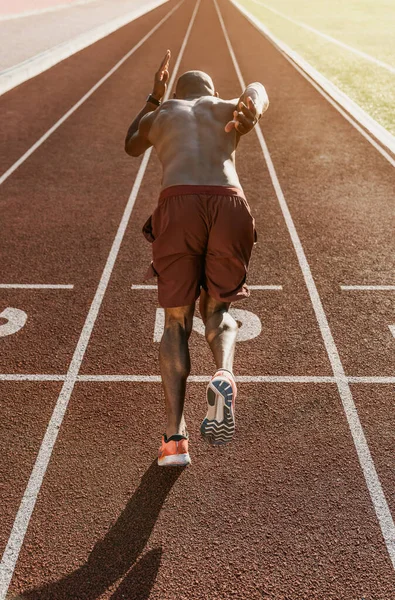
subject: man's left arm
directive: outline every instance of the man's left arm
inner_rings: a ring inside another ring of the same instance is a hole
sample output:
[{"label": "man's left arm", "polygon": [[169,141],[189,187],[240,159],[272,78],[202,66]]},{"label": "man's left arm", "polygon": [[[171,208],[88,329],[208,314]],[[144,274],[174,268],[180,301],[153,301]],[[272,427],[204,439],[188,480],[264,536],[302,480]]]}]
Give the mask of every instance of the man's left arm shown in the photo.
[{"label": "man's left arm", "polygon": [[240,135],[244,135],[252,130],[263,114],[267,109],[269,105],[268,97],[264,87],[259,81],[248,85],[241,96],[233,113],[233,120],[229,121],[225,127],[225,131],[229,132],[235,129]]}]

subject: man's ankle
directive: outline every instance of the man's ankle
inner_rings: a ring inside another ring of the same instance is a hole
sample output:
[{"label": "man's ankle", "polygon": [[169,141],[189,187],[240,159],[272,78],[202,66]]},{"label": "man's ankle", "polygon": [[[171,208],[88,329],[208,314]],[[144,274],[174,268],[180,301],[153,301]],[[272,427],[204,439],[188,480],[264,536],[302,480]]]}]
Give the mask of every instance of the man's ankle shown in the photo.
[{"label": "man's ankle", "polygon": [[181,435],[185,437],[187,437],[187,430],[185,424],[184,426],[174,427],[175,426],[171,427],[172,426],[166,427],[166,428],[165,432],[167,440],[168,439],[174,435]]},{"label": "man's ankle", "polygon": [[225,368],[221,367],[217,369],[215,374],[219,372],[225,371],[225,372],[229,373],[233,380],[235,377],[232,370]]}]

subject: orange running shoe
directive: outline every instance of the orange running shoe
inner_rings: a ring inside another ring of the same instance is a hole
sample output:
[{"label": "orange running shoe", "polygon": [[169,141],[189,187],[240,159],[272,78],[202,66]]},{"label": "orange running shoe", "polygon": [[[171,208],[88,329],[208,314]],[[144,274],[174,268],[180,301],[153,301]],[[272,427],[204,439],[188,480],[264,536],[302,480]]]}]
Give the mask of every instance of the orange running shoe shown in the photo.
[{"label": "orange running shoe", "polygon": [[230,371],[223,369],[219,369],[215,374],[210,381],[206,391],[208,407],[207,414],[201,425],[200,430],[204,438],[212,445],[221,445],[229,443],[233,437],[235,429],[235,402],[237,390],[233,375]]},{"label": "orange running shoe", "polygon": [[159,448],[158,463],[159,466],[185,466],[191,463],[190,456],[188,450],[188,434],[185,436],[176,434],[168,438],[167,438],[166,434],[163,434],[161,447]]}]

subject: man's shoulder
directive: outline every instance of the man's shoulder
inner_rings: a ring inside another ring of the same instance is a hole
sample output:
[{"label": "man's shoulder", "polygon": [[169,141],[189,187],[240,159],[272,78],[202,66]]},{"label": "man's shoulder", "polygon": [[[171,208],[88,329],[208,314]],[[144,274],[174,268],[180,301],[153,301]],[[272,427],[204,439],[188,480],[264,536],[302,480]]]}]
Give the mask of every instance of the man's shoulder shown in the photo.
[{"label": "man's shoulder", "polygon": [[199,103],[207,103],[213,106],[214,107],[233,107],[237,104],[238,100],[239,99],[231,99],[229,100],[214,96],[204,96],[198,100]]},{"label": "man's shoulder", "polygon": [[171,108],[176,108],[180,106],[184,105],[188,102],[187,101],[178,99],[175,99],[171,98],[173,99],[168,99],[162,102],[161,106],[159,107],[159,111],[164,110]]},{"label": "man's shoulder", "polygon": [[214,118],[220,121],[225,120],[229,120],[231,116],[237,105],[238,99],[232,99],[230,100],[217,97],[211,97],[207,100],[203,101],[201,105],[205,110],[210,110]]},{"label": "man's shoulder", "polygon": [[181,112],[187,108],[188,103],[185,101],[177,99],[169,99],[162,102],[161,106],[156,111],[159,117],[161,115],[166,116],[166,114],[172,114],[179,112]]},{"label": "man's shoulder", "polygon": [[169,99],[163,102],[157,112],[181,108],[191,108],[200,106],[211,107],[215,108],[216,107],[232,108],[236,106],[240,98],[228,99],[224,99],[219,97],[213,96],[203,96],[196,100],[192,101],[180,99]]}]

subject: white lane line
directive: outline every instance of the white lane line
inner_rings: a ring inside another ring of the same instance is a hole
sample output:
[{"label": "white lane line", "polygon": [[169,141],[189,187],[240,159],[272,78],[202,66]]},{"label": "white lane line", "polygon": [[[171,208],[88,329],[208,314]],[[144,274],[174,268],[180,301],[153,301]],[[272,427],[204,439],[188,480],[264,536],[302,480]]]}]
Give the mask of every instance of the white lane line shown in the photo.
[{"label": "white lane line", "polygon": [[31,154],[41,146],[77,109],[104,83],[112,74],[118,70],[121,65],[133,55],[136,50],[141,47],[170,16],[177,10],[184,0],[181,0],[165,17],[160,20],[158,24],[153,27],[138,43],[105,75],[76,103],[42,136],[0,177],[0,185],[5,182],[8,177],[31,156]]},{"label": "white lane line", "polygon": [[388,326],[393,337],[395,338],[395,325],[388,325]]},{"label": "white lane line", "polygon": [[153,340],[154,343],[160,343],[164,332],[165,324],[165,310],[162,308],[158,308],[156,309],[154,329]]},{"label": "white lane line", "polygon": [[395,285],[340,285],[340,288],[345,291],[352,291],[356,290],[365,291],[395,291]]},{"label": "white lane line", "polygon": [[78,375],[78,381],[81,382],[133,382],[138,383],[151,382],[161,382],[162,380],[160,375]]},{"label": "white lane line", "polygon": [[[251,290],[282,290],[284,286],[278,285],[249,285],[248,283],[248,288]],[[133,284],[130,289],[141,290],[153,290],[158,288],[158,286],[156,285],[139,285]]]},{"label": "white lane line", "polygon": [[[359,460],[382,533],[393,566],[395,570],[395,525],[375,467],[344,370],[313,276],[278,179],[272,160],[259,125],[255,129],[268,169],[295,251],[305,282],[334,375],[343,407]],[[224,35],[242,90],[246,87],[221,14],[216,0],[213,0]]]},{"label": "white lane line", "polygon": [[321,37],[326,40],[347,50],[387,70],[392,73],[395,73],[395,67],[370,55],[347,44],[301,21],[292,18],[265,3],[258,0],[251,0],[256,4],[261,6],[284,19],[305,29]]},{"label": "white lane line", "polygon": [[73,289],[75,285],[67,284],[0,284],[0,289]]},{"label": "white lane line", "polygon": [[252,290],[283,290],[283,286],[279,285],[251,285],[247,284],[249,289]]},{"label": "white lane line", "polygon": [[20,382],[29,381],[35,382],[56,381],[65,381],[67,375],[57,374],[21,374],[0,374],[0,381]]},{"label": "white lane line", "polygon": [[236,0],[230,0],[247,19],[283,56],[347,121],[393,166],[395,166],[395,159],[384,148],[377,143],[376,139],[393,153],[395,152],[395,137],[376,121],[348,96],[287,45],[274,35],[270,30],[242,5]]},{"label": "white lane line", "polygon": [[357,384],[395,384],[395,376],[349,376],[346,378],[348,383]]},{"label": "white lane line", "polygon": [[[333,376],[303,376],[275,375],[264,375],[260,376],[236,376],[236,382],[241,383],[320,383],[338,384],[337,379]],[[133,375],[79,375],[77,379],[80,382],[120,382],[124,381],[141,382],[154,382],[161,381],[161,376]],[[365,376],[350,376],[346,378],[349,383],[358,384],[395,384],[395,376]],[[208,375],[197,375],[188,377],[188,381],[195,382],[206,382],[212,377]]]},{"label": "white lane line", "polygon": [[135,285],[134,283],[131,287],[131,289],[140,290],[155,290],[159,287],[156,285]]},{"label": "white lane line", "polygon": [[[235,380],[239,383],[332,383],[336,383],[335,378],[330,376],[280,376],[268,375],[266,376],[236,376]],[[80,375],[77,381],[84,382],[162,382],[161,376],[121,375]],[[198,383],[204,383],[210,380],[211,375],[196,375],[187,377],[189,382]]]},{"label": "white lane line", "polygon": [[[337,384],[338,380],[334,376],[282,375],[259,375],[257,376],[237,376],[236,379],[238,383],[322,383]],[[79,382],[155,382],[161,381],[161,377],[157,375],[99,374],[90,374],[88,375],[78,375],[76,379]],[[20,382],[29,381],[34,382],[57,381],[66,381],[66,374],[32,374],[14,373],[12,374],[0,374],[0,381]],[[347,376],[346,380],[351,384],[395,384],[395,376]],[[189,381],[198,382],[205,382],[211,377],[208,375],[197,375],[195,376],[190,376]],[[395,336],[395,325],[394,330]]]},{"label": "white lane line", "polygon": [[[151,153],[151,147],[144,155],[128,201],[90,308],[59,396],[45,434],[13,525],[9,539],[0,564],[0,600],[6,600],[6,596],[30,520],[48,465],[72,393],[78,376],[80,367],[96,321],[118,254]],[[180,63],[201,1],[197,0],[169,83],[165,101],[169,96],[175,81]]]}]

